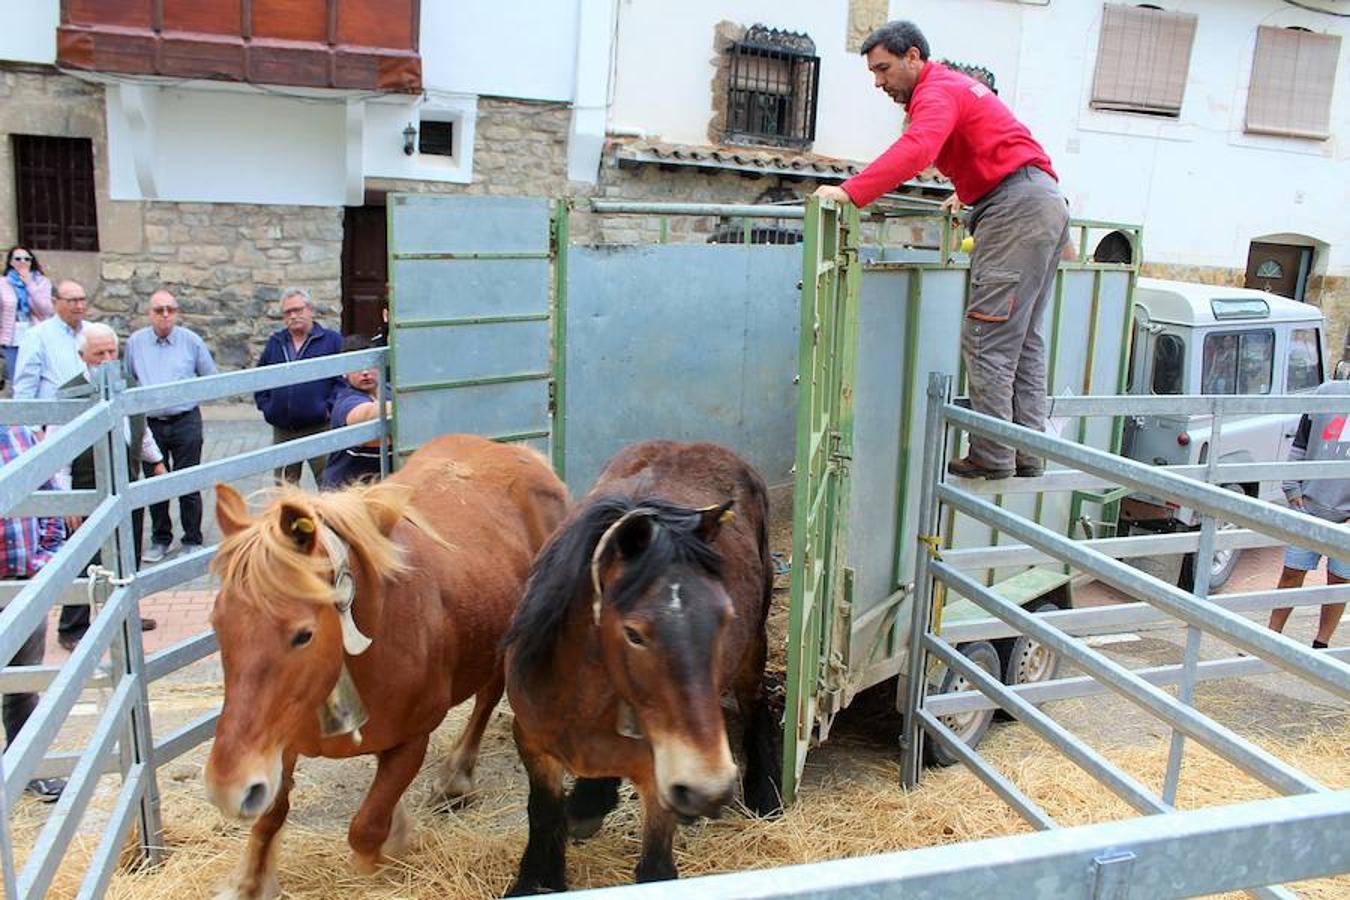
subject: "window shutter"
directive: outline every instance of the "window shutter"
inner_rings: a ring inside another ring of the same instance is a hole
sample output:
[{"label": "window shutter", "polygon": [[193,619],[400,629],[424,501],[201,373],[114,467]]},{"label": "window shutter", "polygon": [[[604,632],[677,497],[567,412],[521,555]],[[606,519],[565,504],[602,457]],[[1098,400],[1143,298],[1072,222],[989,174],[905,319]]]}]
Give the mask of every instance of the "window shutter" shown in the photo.
[{"label": "window shutter", "polygon": [[1194,14],[1169,12],[1120,4],[1105,4],[1091,102],[1093,108],[1140,112],[1174,117],[1179,116],[1184,97],[1197,20]]},{"label": "window shutter", "polygon": [[1258,30],[1246,111],[1246,132],[1323,139],[1330,138],[1330,110],[1341,40],[1339,35],[1318,34],[1294,29],[1261,26]]}]

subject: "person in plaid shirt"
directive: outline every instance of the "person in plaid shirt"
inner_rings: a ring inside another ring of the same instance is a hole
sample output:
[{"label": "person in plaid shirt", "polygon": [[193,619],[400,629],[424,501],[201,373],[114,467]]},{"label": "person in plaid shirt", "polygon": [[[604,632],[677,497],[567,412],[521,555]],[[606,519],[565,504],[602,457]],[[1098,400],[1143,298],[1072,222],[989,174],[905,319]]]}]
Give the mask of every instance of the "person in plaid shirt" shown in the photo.
[{"label": "person in plaid shirt", "polygon": [[[16,517],[0,519],[0,578],[24,580],[34,577],[60,549],[66,538],[65,524],[60,517]],[[7,744],[11,744],[38,704],[38,695],[34,693],[14,693],[3,696],[3,723]],[[35,445],[38,439],[32,430],[24,426],[0,426],[0,464],[7,464]],[[42,665],[46,638],[46,622],[45,618],[8,664],[12,666],[35,666]],[[25,790],[45,802],[56,802],[66,783],[58,778],[30,780]],[[50,489],[58,488],[54,478],[43,487]]]}]

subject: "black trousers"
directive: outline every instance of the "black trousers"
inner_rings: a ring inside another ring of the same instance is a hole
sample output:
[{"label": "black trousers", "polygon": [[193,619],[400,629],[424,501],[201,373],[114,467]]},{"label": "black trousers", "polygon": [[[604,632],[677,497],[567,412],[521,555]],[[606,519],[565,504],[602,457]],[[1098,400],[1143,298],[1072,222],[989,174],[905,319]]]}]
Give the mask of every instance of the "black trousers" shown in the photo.
[{"label": "black trousers", "polygon": [[[195,407],[185,413],[167,418],[148,418],[148,425],[165,459],[166,468],[170,471],[177,471],[200,464],[203,444],[203,429],[200,409]],[[202,544],[202,500],[200,492],[192,492],[178,497],[182,539],[185,544]],[[168,500],[150,506],[152,529],[152,543],[168,546],[172,543],[173,533]],[[143,463],[146,476],[152,475],[153,467]]]},{"label": "black trousers", "polygon": [[[22,727],[31,715],[39,701],[39,695],[35,693],[10,693],[3,696],[3,724],[7,746],[13,743]],[[34,666],[41,665],[43,661],[47,627],[45,618],[7,665],[12,666]]]}]

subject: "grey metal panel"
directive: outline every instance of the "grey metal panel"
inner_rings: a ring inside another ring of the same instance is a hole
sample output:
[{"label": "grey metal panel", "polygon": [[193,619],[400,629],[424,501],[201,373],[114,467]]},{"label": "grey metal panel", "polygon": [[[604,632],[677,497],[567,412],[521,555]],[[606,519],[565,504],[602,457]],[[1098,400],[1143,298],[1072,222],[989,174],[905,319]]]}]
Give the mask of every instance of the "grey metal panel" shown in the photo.
[{"label": "grey metal panel", "polygon": [[612,453],[631,442],[653,438],[714,441],[734,449],[754,465],[770,484],[787,481],[793,461],[797,333],[799,326],[801,251],[797,246],[734,245],[651,245],[597,248],[574,247],[569,250],[566,365],[567,415],[566,476],[573,491],[588,488]]},{"label": "grey metal panel", "polygon": [[525,252],[547,252],[549,245],[549,221],[550,201],[544,198],[499,197],[433,195],[395,195],[388,198],[394,241],[391,251],[396,255],[414,253]]},{"label": "grey metal panel", "polygon": [[507,376],[532,372],[545,373],[549,372],[550,327],[547,321],[530,321],[454,327],[407,328],[395,330],[392,345],[399,361],[396,391],[402,392],[419,385]]},{"label": "grey metal panel", "polygon": [[462,432],[498,437],[527,432],[548,432],[550,425],[546,382],[542,380],[481,385],[453,390],[417,391],[399,395],[400,449],[414,448],[439,435],[452,432]]},{"label": "grey metal panel", "polygon": [[399,288],[397,313],[400,321],[528,314],[546,314],[549,310],[550,272],[548,259],[485,259],[433,260],[418,259],[393,261],[393,277]]}]

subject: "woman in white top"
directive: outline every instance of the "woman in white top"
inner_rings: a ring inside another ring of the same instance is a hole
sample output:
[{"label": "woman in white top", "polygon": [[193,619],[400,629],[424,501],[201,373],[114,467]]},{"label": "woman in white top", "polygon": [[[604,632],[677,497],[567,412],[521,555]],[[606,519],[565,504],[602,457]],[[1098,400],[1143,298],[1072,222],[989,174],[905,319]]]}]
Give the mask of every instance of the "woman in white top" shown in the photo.
[{"label": "woman in white top", "polygon": [[6,257],[4,273],[0,280],[0,345],[3,349],[6,368],[6,378],[14,378],[18,346],[27,329],[53,315],[52,286],[32,251],[20,246],[10,248]]}]

